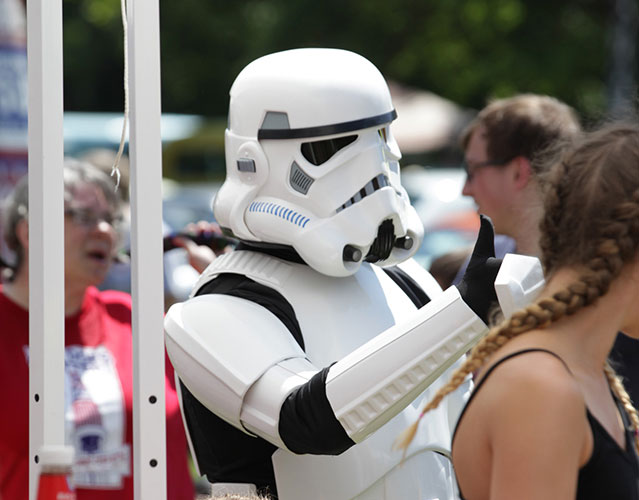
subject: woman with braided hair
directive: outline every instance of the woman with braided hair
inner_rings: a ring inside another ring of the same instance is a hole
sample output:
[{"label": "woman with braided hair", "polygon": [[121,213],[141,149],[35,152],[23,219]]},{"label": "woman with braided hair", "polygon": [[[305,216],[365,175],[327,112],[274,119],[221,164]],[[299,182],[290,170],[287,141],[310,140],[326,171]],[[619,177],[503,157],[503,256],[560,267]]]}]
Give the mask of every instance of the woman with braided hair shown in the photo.
[{"label": "woman with braided hair", "polygon": [[[639,335],[639,127],[633,124],[613,124],[586,135],[563,155],[550,171],[545,188],[545,216],[541,224],[542,259],[547,277],[547,286],[535,302],[504,321],[479,342],[463,365],[422,411],[422,415],[435,407],[471,373],[476,373],[476,387],[459,420],[453,439],[452,456],[461,493],[466,500],[487,499],[639,499],[639,465],[637,460],[639,417],[620,381],[606,360],[619,330],[636,339]],[[418,421],[399,438],[399,446],[407,447]]]}]

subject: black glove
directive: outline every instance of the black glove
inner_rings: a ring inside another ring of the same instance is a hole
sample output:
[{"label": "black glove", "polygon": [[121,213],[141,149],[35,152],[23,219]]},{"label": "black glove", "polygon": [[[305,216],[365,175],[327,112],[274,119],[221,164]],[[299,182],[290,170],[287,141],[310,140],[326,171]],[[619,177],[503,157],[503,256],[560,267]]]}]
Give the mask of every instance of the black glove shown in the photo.
[{"label": "black glove", "polygon": [[497,274],[501,265],[502,259],[495,258],[494,239],[494,232],[492,223],[489,217],[480,214],[480,221],[481,225],[475,246],[466,270],[460,282],[457,287],[464,302],[486,323],[489,309],[497,299],[494,284]]}]

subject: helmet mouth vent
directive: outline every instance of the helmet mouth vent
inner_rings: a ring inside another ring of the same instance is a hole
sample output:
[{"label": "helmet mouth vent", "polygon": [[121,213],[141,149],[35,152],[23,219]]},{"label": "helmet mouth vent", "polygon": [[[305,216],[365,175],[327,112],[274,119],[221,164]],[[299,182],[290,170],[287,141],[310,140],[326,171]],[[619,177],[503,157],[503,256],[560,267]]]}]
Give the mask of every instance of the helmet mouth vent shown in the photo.
[{"label": "helmet mouth vent", "polygon": [[337,214],[338,213],[356,203],[360,201],[367,196],[382,188],[390,185],[390,182],[387,176],[383,174],[380,174],[372,179],[346,202],[336,209]]},{"label": "helmet mouth vent", "polygon": [[395,240],[394,227],[392,220],[389,219],[382,222],[379,227],[377,235],[370,248],[368,253],[365,258],[365,261],[372,263],[385,260],[389,257],[394,247]]}]

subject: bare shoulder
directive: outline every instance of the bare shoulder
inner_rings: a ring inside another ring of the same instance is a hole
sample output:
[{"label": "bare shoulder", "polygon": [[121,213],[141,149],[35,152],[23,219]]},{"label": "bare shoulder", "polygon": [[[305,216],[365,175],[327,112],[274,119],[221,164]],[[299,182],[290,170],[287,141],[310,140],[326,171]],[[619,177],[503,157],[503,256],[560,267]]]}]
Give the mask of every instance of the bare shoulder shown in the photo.
[{"label": "bare shoulder", "polygon": [[546,352],[537,351],[520,354],[504,361],[497,367],[486,381],[480,405],[486,421],[486,429],[494,445],[509,448],[514,445],[521,451],[528,449],[532,453],[537,446],[546,446],[553,449],[561,442],[578,457],[583,457],[584,447],[588,437],[585,400],[576,380],[560,359]]},{"label": "bare shoulder", "polygon": [[[581,394],[576,381],[561,358],[546,351],[538,350],[533,350],[526,352],[511,352],[502,349],[493,356],[479,374],[478,383],[492,366],[495,366],[486,384],[492,386],[496,386],[507,391],[513,390],[520,384],[525,387],[544,389],[548,391],[570,392],[574,390],[576,394]],[[494,382],[507,380],[509,384],[499,384]]]},{"label": "bare shoulder", "polygon": [[[494,498],[521,498],[521,491],[531,492],[530,498],[573,498],[577,471],[589,453],[589,433],[583,396],[576,381],[561,360],[546,352],[536,351],[518,354],[499,363],[481,385],[459,429],[457,447],[460,485],[468,496],[473,492],[482,497],[487,491],[495,492]],[[513,351],[502,348],[489,362],[488,368]],[[478,456],[478,452],[484,464],[480,474],[475,471],[477,465],[470,462],[466,456]],[[547,478],[542,482],[532,479],[540,477]],[[487,374],[485,369],[479,379]]]},{"label": "bare shoulder", "polygon": [[[516,412],[531,410],[536,407],[545,408],[572,408],[582,415],[585,410],[585,404],[583,396],[577,382],[563,362],[557,357],[547,352],[539,351],[533,351],[518,354],[499,363],[484,384],[482,398],[491,400],[491,406],[497,404],[501,414],[511,411]],[[489,366],[505,357],[498,354]]]}]

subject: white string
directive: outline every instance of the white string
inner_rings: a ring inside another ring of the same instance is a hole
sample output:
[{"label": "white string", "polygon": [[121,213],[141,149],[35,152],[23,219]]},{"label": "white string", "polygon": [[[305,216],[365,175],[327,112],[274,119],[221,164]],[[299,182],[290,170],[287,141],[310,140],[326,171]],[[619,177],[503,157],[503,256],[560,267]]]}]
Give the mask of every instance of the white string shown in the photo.
[{"label": "white string", "polygon": [[121,13],[123,29],[124,59],[124,114],[121,138],[119,147],[111,172],[111,176],[116,176],[116,185],[115,190],[117,191],[120,183],[121,175],[119,165],[123,152],[125,142],[129,112],[129,101],[128,96],[129,92],[128,77],[128,25],[126,11],[126,0],[121,0]]}]

